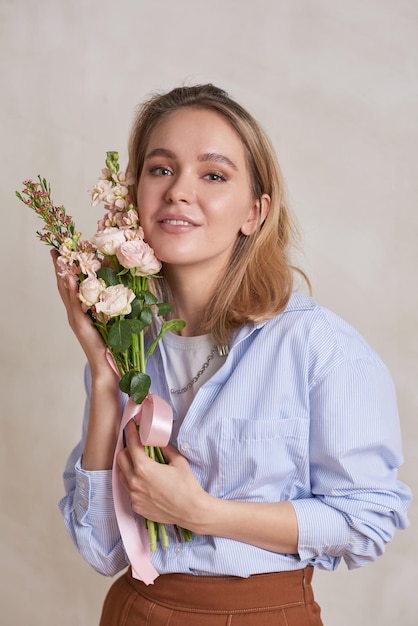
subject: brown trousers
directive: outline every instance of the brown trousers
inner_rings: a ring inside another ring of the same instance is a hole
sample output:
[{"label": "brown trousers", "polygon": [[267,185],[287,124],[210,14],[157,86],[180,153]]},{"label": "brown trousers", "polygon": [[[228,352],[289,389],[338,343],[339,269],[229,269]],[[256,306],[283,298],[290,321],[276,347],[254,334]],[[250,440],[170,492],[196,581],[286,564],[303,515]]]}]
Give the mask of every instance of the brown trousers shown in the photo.
[{"label": "brown trousers", "polygon": [[148,586],[133,578],[129,570],[114,582],[108,593],[104,603],[100,626],[321,626],[320,609],[314,600],[311,584],[313,568],[309,567],[297,571],[255,575],[249,578],[197,576],[180,574],[168,574],[159,576],[153,585]]}]

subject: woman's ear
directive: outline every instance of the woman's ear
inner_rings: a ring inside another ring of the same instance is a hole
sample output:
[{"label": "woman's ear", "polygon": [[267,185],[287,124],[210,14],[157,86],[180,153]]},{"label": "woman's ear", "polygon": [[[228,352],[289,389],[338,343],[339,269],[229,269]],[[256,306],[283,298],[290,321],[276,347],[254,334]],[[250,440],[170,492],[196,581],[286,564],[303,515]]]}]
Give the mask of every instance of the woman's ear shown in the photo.
[{"label": "woman's ear", "polygon": [[260,199],[256,200],[253,205],[247,219],[241,227],[241,233],[247,236],[254,234],[258,228],[260,228],[267,216],[270,210],[271,204],[271,197],[267,194],[263,194]]}]

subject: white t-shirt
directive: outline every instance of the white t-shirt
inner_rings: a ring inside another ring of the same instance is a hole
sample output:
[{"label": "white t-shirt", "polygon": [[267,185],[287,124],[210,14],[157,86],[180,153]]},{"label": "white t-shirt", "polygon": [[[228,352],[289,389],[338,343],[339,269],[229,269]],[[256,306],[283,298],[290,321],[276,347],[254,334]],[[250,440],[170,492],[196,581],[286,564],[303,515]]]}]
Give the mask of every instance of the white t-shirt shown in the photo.
[{"label": "white t-shirt", "polygon": [[[170,390],[188,389],[179,393],[171,393],[171,398],[177,413],[178,417],[175,421],[174,428],[176,435],[190,405],[199,389],[223,364],[225,357],[220,356],[215,342],[210,334],[192,337],[180,336],[168,331],[162,338],[167,358],[167,367],[165,373]],[[187,386],[203,367],[206,361],[208,365],[196,381],[190,387]],[[212,358],[208,361],[212,352]]]}]

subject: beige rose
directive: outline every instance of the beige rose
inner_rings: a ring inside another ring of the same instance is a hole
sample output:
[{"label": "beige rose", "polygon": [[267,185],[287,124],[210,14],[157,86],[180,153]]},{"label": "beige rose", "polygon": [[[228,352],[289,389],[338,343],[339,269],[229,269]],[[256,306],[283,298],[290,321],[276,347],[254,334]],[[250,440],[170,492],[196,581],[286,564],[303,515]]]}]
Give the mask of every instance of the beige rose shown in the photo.
[{"label": "beige rose", "polygon": [[115,255],[117,250],[120,246],[125,240],[125,236],[122,230],[113,226],[97,232],[91,239],[92,242],[97,248],[101,253],[108,256]]},{"label": "beige rose", "polygon": [[95,277],[88,277],[80,283],[78,296],[81,301],[83,306],[83,310],[87,310],[98,302],[101,294],[106,289],[106,285],[104,281]]},{"label": "beige rose", "polygon": [[131,311],[131,302],[134,300],[135,296],[134,292],[123,285],[114,285],[106,288],[100,295],[100,301],[96,303],[95,308],[97,313],[101,313],[108,317],[116,317],[120,315],[128,315]]},{"label": "beige rose", "polygon": [[118,249],[116,254],[119,261],[123,267],[131,269],[136,268],[135,274],[138,276],[145,276],[157,273],[161,267],[160,261],[156,258],[152,249],[147,243],[139,239],[134,239],[125,242]]}]

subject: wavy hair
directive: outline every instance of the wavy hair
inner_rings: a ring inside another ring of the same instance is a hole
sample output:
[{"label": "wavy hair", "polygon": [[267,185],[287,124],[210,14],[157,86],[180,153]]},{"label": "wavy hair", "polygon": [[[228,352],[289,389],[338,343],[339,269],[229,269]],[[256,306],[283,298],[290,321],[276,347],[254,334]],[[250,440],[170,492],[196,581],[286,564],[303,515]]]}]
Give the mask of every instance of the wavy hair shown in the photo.
[{"label": "wavy hair", "polygon": [[[178,87],[166,93],[156,93],[141,105],[133,125],[129,142],[129,171],[135,178],[136,182],[131,190],[132,196],[136,198],[137,185],[143,168],[146,150],[151,134],[161,120],[180,108],[197,107],[216,112],[226,120],[240,137],[243,144],[254,198],[260,200],[265,193],[271,198],[271,209],[264,221],[259,223],[254,233],[249,236],[239,233],[229,264],[214,291],[206,308],[200,330],[201,334],[210,332],[219,344],[227,344],[235,330],[243,324],[266,321],[284,310],[292,292],[295,271],[302,275],[309,287],[309,281],[303,271],[293,266],[290,259],[291,253],[298,239],[298,233],[286,202],[284,183],[275,152],[270,141],[258,122],[223,90],[211,84]],[[169,289],[164,280],[158,280],[155,286],[165,297],[169,296]]]}]

